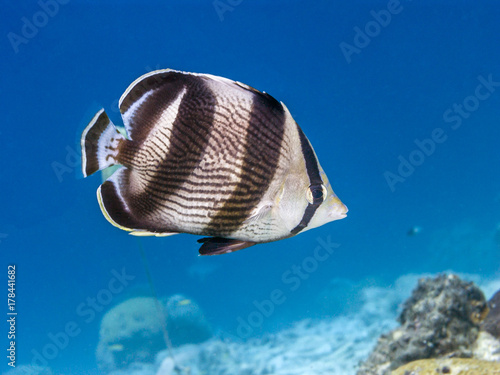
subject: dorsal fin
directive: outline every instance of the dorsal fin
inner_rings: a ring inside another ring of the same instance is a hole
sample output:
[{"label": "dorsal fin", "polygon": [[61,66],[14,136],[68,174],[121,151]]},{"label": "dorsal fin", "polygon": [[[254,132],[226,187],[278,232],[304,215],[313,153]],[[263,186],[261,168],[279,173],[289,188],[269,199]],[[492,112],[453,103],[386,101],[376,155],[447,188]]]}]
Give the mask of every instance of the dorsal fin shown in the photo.
[{"label": "dorsal fin", "polygon": [[157,123],[157,121],[163,111],[179,96],[180,92],[188,86],[199,86],[201,81],[210,82],[219,82],[227,85],[232,89],[241,89],[250,92],[257,97],[263,98],[267,104],[282,110],[282,106],[278,101],[268,94],[260,91],[250,86],[225,78],[208,74],[186,72],[169,69],[163,69],[150,72],[136,79],[124,92],[119,101],[119,107],[129,138],[140,143]]}]

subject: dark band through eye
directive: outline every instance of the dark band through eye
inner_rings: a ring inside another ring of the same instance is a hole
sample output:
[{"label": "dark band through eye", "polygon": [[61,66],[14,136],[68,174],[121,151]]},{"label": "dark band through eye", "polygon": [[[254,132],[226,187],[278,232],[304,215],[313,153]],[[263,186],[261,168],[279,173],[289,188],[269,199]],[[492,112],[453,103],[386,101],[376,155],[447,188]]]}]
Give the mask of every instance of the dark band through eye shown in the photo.
[{"label": "dark band through eye", "polygon": [[312,185],[308,188],[310,189],[313,200],[313,204],[319,204],[323,202],[324,198],[322,185],[318,185],[320,184],[316,185]]},{"label": "dark band through eye", "polygon": [[[296,125],[301,145],[303,155],[306,166],[307,175],[311,184],[308,191],[306,191],[306,197],[308,204],[301,220],[299,224],[290,231],[292,235],[296,235],[307,227],[314,215],[316,210],[319,208],[324,199],[323,194],[322,181],[320,173],[318,161],[310,144],[306,137],[298,125]],[[317,192],[318,188],[320,192]]]}]

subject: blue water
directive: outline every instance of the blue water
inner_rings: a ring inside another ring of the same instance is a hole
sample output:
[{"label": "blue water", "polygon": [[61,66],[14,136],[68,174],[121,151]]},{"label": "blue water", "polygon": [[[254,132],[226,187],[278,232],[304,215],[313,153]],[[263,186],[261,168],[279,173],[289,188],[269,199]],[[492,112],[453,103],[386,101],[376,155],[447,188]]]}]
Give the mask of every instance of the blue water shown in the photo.
[{"label": "blue water", "polygon": [[[4,284],[1,304],[6,312],[7,264],[16,264],[16,308],[18,312],[16,330],[17,364],[27,364],[51,342],[50,337],[64,331],[68,323],[77,332],[46,364],[60,374],[97,373],[95,354],[100,319],[109,308],[130,297],[149,291],[136,239],[111,226],[100,213],[95,194],[101,177],[81,178],[77,156],[79,135],[96,110],[103,106],[116,124],[121,124],[116,101],[134,79],[153,69],[168,68],[219,75],[244,82],[284,102],[310,139],[336,193],[349,208],[348,217],[284,241],[256,246],[230,255],[199,258],[195,235],[142,239],[159,295],[184,293],[200,304],[211,324],[231,336],[237,331],[239,317],[245,318],[256,309],[253,302],[267,299],[276,288],[287,298],[252,334],[259,335],[287,326],[292,321],[315,315],[314,299],[333,277],[370,281],[384,286],[405,273],[453,270],[487,276],[499,274],[499,246],[493,242],[495,229],[500,220],[500,51],[498,47],[500,4],[496,1],[394,1],[219,1],[230,9],[220,14],[212,1],[92,1],[64,0],[56,8],[53,1],[24,3],[2,0],[0,19],[0,103],[4,117],[0,126],[1,195],[0,250]],[[330,239],[339,245],[325,261],[305,265],[309,271],[292,280],[290,270],[312,256],[319,240]],[[124,270],[133,279],[104,306],[88,302],[108,287],[113,272]],[[203,278],[190,276],[188,269],[195,264],[215,269]],[[374,24],[375,15],[389,7],[394,13]],[[423,229],[417,236],[407,236],[408,229],[417,226]],[[416,164],[398,173],[402,159]],[[1,343],[7,347],[7,325],[3,323]],[[355,39],[357,27],[372,35]],[[425,142],[427,154],[421,152],[415,142]],[[357,51],[351,54],[342,51],[348,44]],[[35,29],[24,26],[26,21],[38,23]],[[399,182],[387,183],[388,173]],[[9,368],[2,354],[2,371]]]}]

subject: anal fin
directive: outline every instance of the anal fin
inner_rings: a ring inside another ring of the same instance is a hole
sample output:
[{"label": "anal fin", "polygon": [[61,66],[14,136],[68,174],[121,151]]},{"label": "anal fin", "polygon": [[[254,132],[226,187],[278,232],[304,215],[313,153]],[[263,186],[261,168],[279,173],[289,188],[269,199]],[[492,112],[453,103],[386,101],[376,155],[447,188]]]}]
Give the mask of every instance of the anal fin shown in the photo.
[{"label": "anal fin", "polygon": [[252,246],[256,244],[255,242],[244,241],[232,239],[223,238],[219,237],[208,237],[197,240],[197,242],[203,244],[199,250],[200,255],[217,255],[224,254],[240,250]]}]

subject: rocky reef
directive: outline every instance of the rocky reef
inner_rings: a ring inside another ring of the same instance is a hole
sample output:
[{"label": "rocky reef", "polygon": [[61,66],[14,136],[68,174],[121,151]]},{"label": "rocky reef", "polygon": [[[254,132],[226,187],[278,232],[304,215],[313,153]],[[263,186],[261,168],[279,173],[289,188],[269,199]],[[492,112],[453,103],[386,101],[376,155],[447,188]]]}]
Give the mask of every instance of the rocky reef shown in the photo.
[{"label": "rocky reef", "polygon": [[[461,280],[458,276],[451,274],[444,274],[433,278],[420,279],[410,298],[404,303],[399,319],[400,326],[379,338],[377,345],[366,361],[361,364],[358,375],[384,375],[407,363],[421,359],[452,357],[469,358],[479,351],[478,339],[481,325],[488,314],[489,309],[482,292],[474,283]],[[481,341],[486,338],[482,334]]]},{"label": "rocky reef", "polygon": [[500,363],[475,359],[457,358],[448,358],[446,359],[427,359],[414,361],[402,366],[395,371],[392,372],[392,375],[438,375],[442,374],[459,375],[491,375],[500,374]]},{"label": "rocky reef", "polygon": [[212,334],[212,330],[199,305],[191,299],[189,299],[179,293],[164,300],[164,304],[167,312],[167,326],[170,340],[173,346],[178,346],[188,344],[194,344],[202,342],[210,338]]},{"label": "rocky reef", "polygon": [[[477,275],[463,276],[481,285],[481,290],[474,283],[464,281],[452,274],[435,276],[409,274],[400,277],[388,286],[381,286],[371,280],[363,283],[337,279],[317,294],[322,303],[321,319],[305,319],[264,335],[244,340],[222,331],[213,336],[202,311],[197,303],[181,294],[159,300],[165,314],[158,314],[155,300],[146,297],[130,299],[110,309],[102,318],[97,357],[101,374],[114,375],[321,375],[352,375],[356,373],[371,375],[437,375],[444,374],[457,375],[500,374],[500,340],[497,336],[499,318],[498,314],[500,279],[486,280]],[[13,375],[49,375],[57,373],[45,368],[20,366],[4,374]],[[165,322],[174,348],[170,351],[165,349],[162,326]],[[349,306],[344,308],[341,301],[351,299]],[[492,298],[487,304],[481,291]]]},{"label": "rocky reef", "polygon": [[495,338],[500,339],[500,291],[498,291],[490,300],[488,303],[489,310],[489,314],[483,322],[482,329],[490,334]]}]

